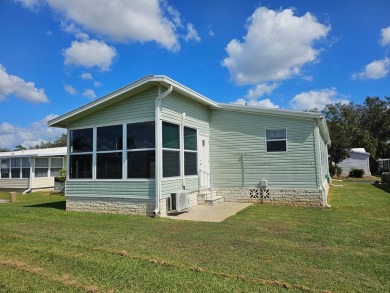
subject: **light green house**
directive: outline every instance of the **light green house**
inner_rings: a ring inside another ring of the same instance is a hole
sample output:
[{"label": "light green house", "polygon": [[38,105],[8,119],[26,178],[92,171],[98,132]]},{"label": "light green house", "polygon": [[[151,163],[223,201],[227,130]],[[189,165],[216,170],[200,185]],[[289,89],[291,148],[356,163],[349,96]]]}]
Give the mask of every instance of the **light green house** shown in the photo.
[{"label": "light green house", "polygon": [[131,84],[84,106],[49,121],[50,126],[66,128],[68,132],[68,148],[66,193],[67,209],[74,211],[91,211],[165,216],[169,210],[181,210],[197,204],[214,204],[221,201],[258,202],[277,204],[326,207],[329,181],[327,147],[330,143],[329,133],[323,115],[316,113],[281,110],[217,103],[165,76],[147,76]]}]

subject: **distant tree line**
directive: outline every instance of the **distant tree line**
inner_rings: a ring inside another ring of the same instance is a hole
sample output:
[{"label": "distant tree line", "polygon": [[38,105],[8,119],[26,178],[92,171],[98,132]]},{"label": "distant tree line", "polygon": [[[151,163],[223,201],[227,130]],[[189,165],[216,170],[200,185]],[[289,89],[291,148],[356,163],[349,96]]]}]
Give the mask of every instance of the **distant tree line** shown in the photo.
[{"label": "distant tree line", "polygon": [[338,103],[327,105],[322,111],[327,121],[331,139],[331,145],[329,149],[329,156],[331,161],[337,164],[341,161],[348,157],[348,150],[352,148],[363,148],[370,153],[370,159],[371,171],[375,172],[377,169],[376,160],[379,158],[390,158],[390,97],[386,97],[382,99],[378,97],[367,97],[362,105],[353,103],[345,104]]},{"label": "distant tree line", "polygon": [[[62,134],[61,136],[50,140],[46,142],[42,141],[38,144],[34,146],[31,146],[27,149],[38,149],[49,148],[62,147],[66,147],[67,143],[67,136],[66,134]],[[26,150],[27,148],[22,145],[17,145],[16,147],[15,145],[14,151]],[[0,152],[7,152],[12,150],[5,148],[0,148]]]}]

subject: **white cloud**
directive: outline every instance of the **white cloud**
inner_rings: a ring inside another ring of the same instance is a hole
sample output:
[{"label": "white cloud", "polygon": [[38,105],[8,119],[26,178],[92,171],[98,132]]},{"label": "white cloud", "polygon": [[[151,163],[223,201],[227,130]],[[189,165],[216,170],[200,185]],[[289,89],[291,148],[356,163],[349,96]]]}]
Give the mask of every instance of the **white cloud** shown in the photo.
[{"label": "white cloud", "polygon": [[65,85],[64,87],[64,90],[71,95],[76,95],[78,92],[74,87],[68,84],[69,85]]},{"label": "white cloud", "polygon": [[109,46],[104,42],[93,39],[91,40],[77,41],[73,41],[70,47],[64,50],[63,54],[65,58],[64,62],[66,66],[67,65],[78,65],[88,67],[99,67],[103,71],[108,71],[113,59],[117,54],[115,48]]},{"label": "white cloud", "polygon": [[232,79],[241,85],[246,84],[254,84],[266,81],[277,81],[287,79],[299,74],[302,66],[308,63],[316,61],[319,51],[313,47],[313,43],[317,40],[326,37],[330,30],[330,26],[322,25],[312,14],[308,13],[300,17],[294,15],[293,9],[286,9],[280,12],[271,10],[264,7],[259,7],[247,21],[247,33],[242,42],[236,39],[231,40],[226,47],[228,57],[223,60],[222,65],[228,68]]},{"label": "white cloud", "polygon": [[390,45],[390,25],[389,27],[383,28],[381,31],[381,38],[379,42],[382,46],[385,46]]},{"label": "white cloud", "polygon": [[58,137],[65,133],[65,130],[51,127],[48,127],[47,122],[52,119],[56,118],[59,115],[50,114],[41,120],[33,123],[33,124],[27,127],[14,126],[6,122],[0,123],[0,148],[14,149],[16,145],[22,145],[27,148],[38,144],[42,141],[45,142]]},{"label": "white cloud", "polygon": [[101,87],[102,86],[100,82],[99,81],[95,81],[94,84],[95,87],[98,88],[96,87]]},{"label": "white cloud", "polygon": [[7,95],[14,95],[19,98],[31,102],[36,103],[47,102],[49,101],[45,93],[44,89],[40,89],[36,88],[34,82],[26,82],[21,78],[17,76],[8,74],[5,67],[0,64],[0,100],[4,100]]},{"label": "white cloud", "polygon": [[240,98],[242,99],[239,99],[235,102],[232,104],[237,104],[244,105],[260,107],[267,108],[281,108],[277,105],[273,104],[271,100],[270,99],[258,100],[254,99],[250,100],[244,98]]},{"label": "white cloud", "polygon": [[92,74],[87,72],[83,72],[80,76],[81,79],[88,79],[92,80],[93,79]]},{"label": "white cloud", "polygon": [[178,40],[176,29],[181,24],[180,15],[175,9],[165,4],[165,1],[153,0],[101,0],[97,3],[93,0],[44,0],[48,5],[68,21],[74,22],[81,26],[83,30],[95,33],[110,40],[120,42],[137,41],[143,43],[143,42],[154,41],[163,47],[174,51],[178,50],[180,46]]},{"label": "white cloud", "polygon": [[386,57],[387,58],[385,58],[381,60],[376,60],[372,62],[365,66],[365,68],[362,72],[353,74],[352,77],[354,79],[379,79],[384,77],[388,74],[390,66],[390,59]]},{"label": "white cloud", "polygon": [[250,99],[256,99],[266,94],[268,95],[269,94],[273,92],[279,85],[278,83],[272,83],[270,84],[266,83],[262,83],[250,89],[245,97],[245,98]]},{"label": "white cloud", "polygon": [[193,24],[192,23],[188,23],[187,26],[187,33],[185,37],[184,38],[185,41],[188,42],[190,41],[199,42],[201,41],[201,39]]},{"label": "white cloud", "polygon": [[310,110],[316,108],[321,111],[327,104],[341,103],[345,104],[349,103],[349,100],[337,98],[339,95],[335,88],[330,88],[328,89],[324,89],[316,91],[312,90],[307,92],[303,92],[297,95],[290,101],[290,105],[292,109],[297,110]]},{"label": "white cloud", "polygon": [[88,97],[86,98],[94,99],[96,98],[96,94],[95,94],[94,90],[90,89],[88,89],[83,92],[83,96]]}]

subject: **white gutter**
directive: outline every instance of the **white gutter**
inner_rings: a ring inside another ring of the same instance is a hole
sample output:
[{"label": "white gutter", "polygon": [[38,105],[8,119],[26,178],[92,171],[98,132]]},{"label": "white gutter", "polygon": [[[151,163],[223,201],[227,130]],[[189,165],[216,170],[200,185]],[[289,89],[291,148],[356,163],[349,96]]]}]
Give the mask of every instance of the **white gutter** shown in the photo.
[{"label": "white gutter", "polygon": [[171,93],[173,89],[173,87],[171,84],[165,92],[161,93],[161,88],[159,85],[158,90],[159,94],[155,100],[155,162],[156,164],[155,168],[156,172],[155,177],[155,185],[156,183],[155,190],[156,188],[155,195],[155,209],[153,212],[154,215],[158,215],[160,211],[161,184],[162,172],[162,129],[160,121],[161,119],[161,100],[167,96]]}]

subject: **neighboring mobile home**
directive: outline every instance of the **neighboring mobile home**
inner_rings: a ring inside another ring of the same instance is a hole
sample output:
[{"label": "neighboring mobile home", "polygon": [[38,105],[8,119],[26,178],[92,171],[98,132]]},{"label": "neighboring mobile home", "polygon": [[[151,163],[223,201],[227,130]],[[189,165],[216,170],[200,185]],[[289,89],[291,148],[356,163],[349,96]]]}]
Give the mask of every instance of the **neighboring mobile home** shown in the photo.
[{"label": "neighboring mobile home", "polygon": [[369,160],[370,154],[366,152],[364,148],[352,148],[349,152],[349,158],[347,158],[339,163],[338,165],[342,170],[341,176],[347,177],[349,174],[350,170],[355,169],[353,168],[359,169],[363,169],[364,171],[364,177],[366,177],[371,176]]},{"label": "neighboring mobile home", "polygon": [[107,212],[152,215],[165,215],[170,209],[177,210],[205,202],[204,197],[211,201],[216,200],[248,202],[261,202],[290,205],[327,206],[327,194],[329,182],[327,145],[331,144],[325,118],[318,113],[281,110],[217,103],[165,76],[148,76],[75,110],[49,121],[50,126],[66,128],[68,132],[68,176],[66,184],[67,210]]},{"label": "neighboring mobile home", "polygon": [[59,171],[64,168],[67,150],[66,146],[61,148],[34,149],[18,151],[4,152],[0,152],[1,169],[0,176],[0,189],[7,190],[17,190],[27,192],[43,189],[54,189],[54,177],[59,175]]}]

